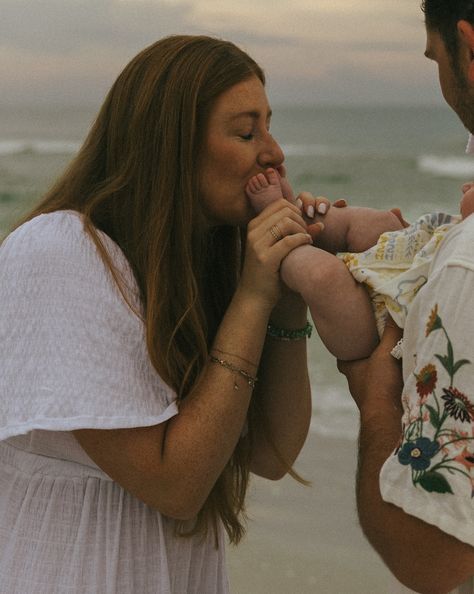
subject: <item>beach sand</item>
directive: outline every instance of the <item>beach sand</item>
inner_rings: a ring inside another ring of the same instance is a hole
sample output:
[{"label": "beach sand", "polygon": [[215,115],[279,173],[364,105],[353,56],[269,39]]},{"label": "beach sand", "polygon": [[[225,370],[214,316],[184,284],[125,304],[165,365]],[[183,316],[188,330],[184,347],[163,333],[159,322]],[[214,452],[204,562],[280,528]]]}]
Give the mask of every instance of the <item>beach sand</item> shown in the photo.
[{"label": "beach sand", "polygon": [[289,477],[275,483],[254,477],[250,489],[248,503],[248,534],[237,547],[228,547],[228,562],[232,594],[385,594],[391,590],[389,572],[363,536],[357,520],[354,489],[356,462],[356,441],[324,437],[311,433],[295,466],[296,470],[313,484],[309,487],[302,486]]}]

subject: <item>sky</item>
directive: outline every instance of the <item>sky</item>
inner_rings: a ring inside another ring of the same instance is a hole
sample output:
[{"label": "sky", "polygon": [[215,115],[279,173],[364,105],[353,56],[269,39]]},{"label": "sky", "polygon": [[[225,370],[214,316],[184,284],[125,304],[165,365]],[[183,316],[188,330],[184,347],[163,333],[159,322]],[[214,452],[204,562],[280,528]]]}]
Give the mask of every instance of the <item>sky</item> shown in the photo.
[{"label": "sky", "polygon": [[436,66],[424,59],[425,39],[423,19],[418,0],[0,0],[0,104],[42,104],[95,105],[100,103],[108,89],[127,62],[145,46],[164,36],[175,33],[208,34],[231,40],[246,50],[265,69],[269,96],[273,104],[441,104],[442,99],[438,88]]}]

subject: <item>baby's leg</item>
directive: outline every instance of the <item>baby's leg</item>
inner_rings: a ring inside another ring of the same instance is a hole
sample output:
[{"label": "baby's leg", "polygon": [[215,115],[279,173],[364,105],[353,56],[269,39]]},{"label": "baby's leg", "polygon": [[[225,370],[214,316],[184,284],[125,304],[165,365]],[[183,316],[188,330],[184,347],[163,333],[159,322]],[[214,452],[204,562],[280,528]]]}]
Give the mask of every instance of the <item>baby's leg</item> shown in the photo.
[{"label": "baby's leg", "polygon": [[[343,262],[334,255],[313,246],[302,246],[290,252],[281,265],[281,277],[289,288],[301,295],[309,308],[318,333],[329,351],[341,360],[357,359],[369,356],[378,341],[374,314],[368,295],[363,286],[357,283]],[[273,169],[268,169],[265,174],[259,174],[248,181],[246,192],[256,212],[260,212],[270,203],[281,198],[294,199],[290,185]]]},{"label": "baby's leg", "polygon": [[270,168],[264,173],[258,174],[250,179],[246,187],[246,193],[255,211],[259,214],[266,206],[279,199],[284,198],[291,201],[294,201],[293,193],[289,184],[286,179],[281,177],[275,169]]},{"label": "baby's leg", "polygon": [[292,251],[282,262],[281,271],[282,278],[289,288],[299,293],[307,304],[319,335],[328,350],[340,360],[350,360],[368,357],[378,342],[378,337],[373,309],[368,295],[364,287],[355,280],[343,262],[334,255],[313,246],[302,246]]}]

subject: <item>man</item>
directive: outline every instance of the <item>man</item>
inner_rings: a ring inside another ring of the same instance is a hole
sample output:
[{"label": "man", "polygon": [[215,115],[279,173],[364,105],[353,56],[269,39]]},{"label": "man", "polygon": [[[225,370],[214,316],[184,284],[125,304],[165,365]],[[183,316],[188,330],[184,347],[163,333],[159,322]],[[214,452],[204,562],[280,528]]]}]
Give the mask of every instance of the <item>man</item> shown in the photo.
[{"label": "man", "polygon": [[[470,216],[446,236],[432,265],[429,280],[417,295],[407,319],[401,351],[403,356],[403,378],[400,364],[390,353],[402,334],[394,324],[388,324],[380,344],[369,359],[338,365],[348,380],[350,390],[360,410],[360,432],[357,498],[360,522],[366,536],[398,580],[411,590],[425,594],[474,593],[474,225],[474,216]],[[442,94],[470,132],[474,133],[474,0],[424,0],[422,6],[425,16],[427,36],[426,56],[437,63]],[[402,585],[394,585],[389,593],[407,591]]]}]

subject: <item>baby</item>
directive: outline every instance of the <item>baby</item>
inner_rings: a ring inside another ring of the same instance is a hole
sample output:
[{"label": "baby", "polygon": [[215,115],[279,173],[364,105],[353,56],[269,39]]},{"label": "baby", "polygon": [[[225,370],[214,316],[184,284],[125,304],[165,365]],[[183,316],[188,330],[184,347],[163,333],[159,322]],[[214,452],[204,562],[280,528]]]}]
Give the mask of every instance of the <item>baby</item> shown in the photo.
[{"label": "baby", "polygon": [[[392,212],[363,207],[330,208],[324,218],[323,228],[316,238],[317,246],[302,246],[292,251],[281,264],[281,276],[286,285],[300,294],[308,305],[318,333],[329,351],[342,361],[367,357],[376,345],[383,328],[388,311],[398,325],[403,328],[409,303],[427,279],[428,268],[439,243],[450,228],[461,220],[460,216],[437,213],[422,216],[412,225],[405,227],[398,216]],[[246,191],[253,207],[258,213],[273,201],[283,197],[293,203],[295,199],[289,183],[275,169],[269,169],[263,174],[259,174],[249,180]],[[474,184],[464,184],[461,205],[462,219],[474,212]]]}]

